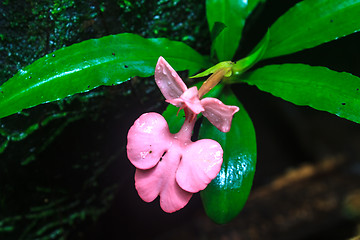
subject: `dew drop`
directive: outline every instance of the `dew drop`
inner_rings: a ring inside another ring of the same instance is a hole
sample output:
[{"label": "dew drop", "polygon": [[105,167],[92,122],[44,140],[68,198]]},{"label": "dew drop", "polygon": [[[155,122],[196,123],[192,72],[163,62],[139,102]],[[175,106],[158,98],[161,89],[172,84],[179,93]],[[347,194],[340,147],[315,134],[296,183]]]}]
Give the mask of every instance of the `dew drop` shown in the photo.
[{"label": "dew drop", "polygon": [[149,152],[140,152],[140,155],[141,159],[145,159]]},{"label": "dew drop", "polygon": [[20,69],[19,72],[21,75],[26,74],[28,72],[26,70]]}]

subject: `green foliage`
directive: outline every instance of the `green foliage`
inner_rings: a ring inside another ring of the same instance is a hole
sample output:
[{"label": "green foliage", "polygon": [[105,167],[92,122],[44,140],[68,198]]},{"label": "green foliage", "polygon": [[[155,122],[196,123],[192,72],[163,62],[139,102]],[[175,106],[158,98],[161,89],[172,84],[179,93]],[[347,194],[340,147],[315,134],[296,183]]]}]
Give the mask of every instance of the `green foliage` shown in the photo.
[{"label": "green foliage", "polygon": [[314,67],[302,64],[284,64],[282,65],[271,65],[263,67],[243,76],[243,80],[251,85],[255,85],[260,89],[298,105],[307,105],[319,110],[327,111],[336,115],[350,120],[355,122],[360,123],[360,78],[348,73],[342,73],[336,72],[324,67]]},{"label": "green foliage", "polygon": [[230,132],[224,133],[220,131],[210,123],[207,119],[203,119],[199,134],[199,138],[204,139],[206,138],[213,139],[220,143],[224,151],[222,168],[216,178],[208,185],[206,189],[201,192],[201,195],[205,210],[208,216],[217,223],[223,224],[232,220],[241,210],[246,202],[251,189],[256,166],[256,139],[254,127],[250,118],[243,106],[237,99],[230,89],[226,88],[221,93],[220,100],[227,105],[235,105],[240,107],[240,111],[234,115]]},{"label": "green foliage", "polygon": [[305,0],[300,2],[279,18],[270,28],[270,40],[267,52],[265,54],[264,58],[270,58],[293,53],[309,48],[317,46],[323,43],[331,41],[358,31],[360,30],[360,22],[358,18],[360,13],[360,0]]},{"label": "green foliage", "polygon": [[237,49],[242,35],[242,31],[245,24],[245,20],[250,14],[256,6],[261,0],[238,1],[236,0],[206,0],[206,14],[210,31],[212,33],[216,22],[224,23],[225,27],[218,35],[213,42],[214,47],[218,60],[221,61],[232,60]]},{"label": "green foliage", "polygon": [[181,42],[171,41],[167,39],[145,39],[137,35],[127,33],[105,37],[100,39],[90,40],[61,49],[38,60],[22,70],[11,79],[0,86],[0,117],[4,117],[30,107],[43,103],[60,99],[78,93],[88,91],[102,85],[112,85],[119,84],[135,76],[145,77],[153,75],[154,71],[154,67],[159,56],[163,56],[178,70],[183,70],[188,69],[192,73],[202,68],[207,66],[206,59],[189,47]]}]

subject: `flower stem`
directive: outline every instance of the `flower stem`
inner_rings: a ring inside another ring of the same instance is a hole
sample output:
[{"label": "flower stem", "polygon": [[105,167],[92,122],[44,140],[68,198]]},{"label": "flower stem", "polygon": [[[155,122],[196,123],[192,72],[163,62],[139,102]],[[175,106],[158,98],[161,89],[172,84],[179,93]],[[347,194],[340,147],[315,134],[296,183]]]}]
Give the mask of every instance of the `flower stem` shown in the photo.
[{"label": "flower stem", "polygon": [[200,99],[208,92],[219,83],[228,72],[231,71],[231,67],[226,67],[228,68],[221,68],[214,72],[202,85],[199,90],[199,99]]},{"label": "flower stem", "polygon": [[190,110],[184,109],[186,118],[185,119],[184,123],[179,132],[175,134],[175,138],[176,138],[184,142],[192,141],[191,140],[191,138],[194,126],[197,118],[197,114],[195,114]]}]

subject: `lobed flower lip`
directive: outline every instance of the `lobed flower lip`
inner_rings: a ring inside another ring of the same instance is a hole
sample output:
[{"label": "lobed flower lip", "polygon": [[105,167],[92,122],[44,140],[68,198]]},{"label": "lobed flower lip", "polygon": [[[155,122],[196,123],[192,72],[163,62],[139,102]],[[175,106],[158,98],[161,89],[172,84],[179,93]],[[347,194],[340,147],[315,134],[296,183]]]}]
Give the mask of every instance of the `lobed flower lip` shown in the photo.
[{"label": "lobed flower lip", "polygon": [[155,70],[155,80],[160,90],[166,99],[166,101],[182,109],[186,108],[190,110],[195,114],[201,113],[216,127],[223,132],[228,132],[230,129],[233,116],[240,109],[236,106],[229,106],[224,104],[219,100],[215,98],[205,98],[200,100],[198,91],[196,87],[188,89],[185,84],[174,69],[173,69],[163,57],[159,57]]},{"label": "lobed flower lip", "polygon": [[139,195],[144,201],[149,202],[153,201],[158,196],[160,196],[160,205],[163,210],[170,213],[178,210],[184,207],[190,199],[192,194],[204,189],[217,175],[221,168],[223,151],[219,143],[210,139],[204,139],[193,142],[190,140],[191,134],[195,120],[191,121],[186,121],[182,129],[176,134],[171,134],[166,121],[160,114],[154,113],[145,113],[138,118],[130,129],[128,135],[127,154],[130,161],[137,169],[135,173],[135,186]]}]

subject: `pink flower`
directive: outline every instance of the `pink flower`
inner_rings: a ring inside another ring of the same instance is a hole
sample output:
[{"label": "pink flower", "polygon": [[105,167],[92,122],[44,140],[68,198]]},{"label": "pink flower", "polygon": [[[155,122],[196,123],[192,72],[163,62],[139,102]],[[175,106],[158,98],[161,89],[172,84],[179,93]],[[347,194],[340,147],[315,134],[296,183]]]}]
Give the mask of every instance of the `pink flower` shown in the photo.
[{"label": "pink flower", "polygon": [[166,121],[159,113],[145,113],[138,118],[130,129],[128,135],[127,154],[132,164],[137,168],[135,174],[135,186],[139,195],[144,201],[149,202],[153,201],[159,194],[160,198],[160,205],[163,210],[170,213],[178,210],[184,207],[190,199],[192,194],[204,189],[208,185],[212,179],[216,177],[221,168],[223,151],[220,145],[215,140],[205,139],[194,142],[190,140],[195,120],[191,121],[186,120],[180,131],[176,134],[171,134]]},{"label": "pink flower", "polygon": [[206,98],[199,100],[198,91],[196,86],[188,89],[185,84],[173,68],[168,64],[164,58],[160,57],[155,69],[155,80],[162,93],[166,99],[166,101],[182,109],[188,108],[190,110],[195,114],[199,114],[200,112],[216,127],[223,132],[229,132],[233,115],[240,109],[236,106],[228,106],[224,104],[219,100],[215,98]]},{"label": "pink flower", "polygon": [[132,164],[137,168],[135,174],[135,186],[140,197],[148,203],[160,196],[160,205],[163,210],[170,213],[183,208],[188,202],[193,194],[204,189],[217,175],[220,170],[223,159],[223,151],[219,143],[210,139],[204,139],[192,142],[191,137],[197,114],[201,113],[220,130],[225,132],[230,130],[232,115],[239,110],[237,106],[225,106],[219,99],[209,98],[199,99],[198,91],[196,87],[188,89],[176,72],[161,56],[155,68],[155,81],[168,102],[185,110],[186,119],[179,133],[171,134],[166,120],[159,113],[145,113],[138,118],[128,132],[127,155]]}]

